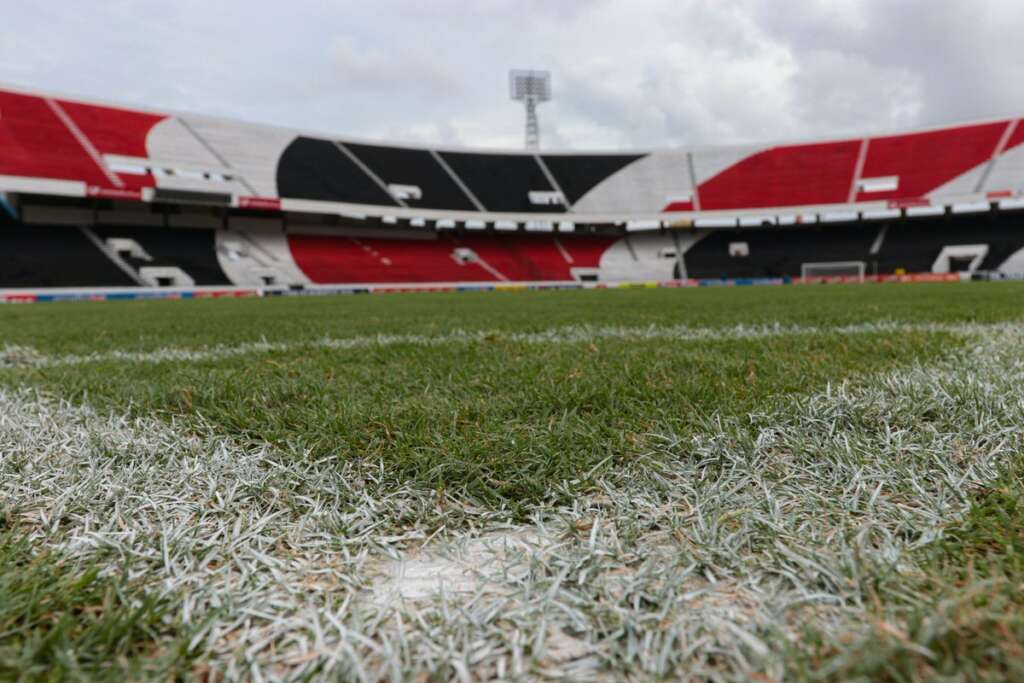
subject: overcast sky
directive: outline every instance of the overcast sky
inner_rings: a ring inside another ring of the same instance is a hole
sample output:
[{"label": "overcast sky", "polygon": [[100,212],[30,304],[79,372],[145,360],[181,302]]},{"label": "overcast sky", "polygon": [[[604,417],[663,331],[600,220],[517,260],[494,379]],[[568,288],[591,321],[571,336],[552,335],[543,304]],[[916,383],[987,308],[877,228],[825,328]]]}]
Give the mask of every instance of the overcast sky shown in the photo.
[{"label": "overcast sky", "polygon": [[138,105],[220,115],[359,137],[432,143],[522,147],[523,108],[506,100],[508,68],[540,68],[552,71],[555,101],[539,108],[545,148],[621,148],[777,140],[894,129],[966,119],[1024,113],[1024,0],[288,0],[5,0],[0,29],[0,82],[55,90]]}]

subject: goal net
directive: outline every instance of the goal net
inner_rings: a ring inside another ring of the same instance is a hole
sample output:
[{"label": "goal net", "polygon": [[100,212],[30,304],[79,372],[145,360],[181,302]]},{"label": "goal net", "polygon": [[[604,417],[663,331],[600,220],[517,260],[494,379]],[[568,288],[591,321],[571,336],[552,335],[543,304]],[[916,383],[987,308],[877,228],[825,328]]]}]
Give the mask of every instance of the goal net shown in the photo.
[{"label": "goal net", "polygon": [[801,278],[806,281],[845,281],[863,282],[865,278],[866,263],[862,261],[838,261],[830,262],[803,263],[801,267]]}]

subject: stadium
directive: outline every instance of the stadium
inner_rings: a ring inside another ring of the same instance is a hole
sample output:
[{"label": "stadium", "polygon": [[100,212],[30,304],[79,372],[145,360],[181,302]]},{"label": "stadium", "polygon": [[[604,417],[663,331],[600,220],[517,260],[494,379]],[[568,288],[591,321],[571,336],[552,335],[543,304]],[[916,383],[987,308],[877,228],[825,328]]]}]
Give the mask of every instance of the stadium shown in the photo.
[{"label": "stadium", "polygon": [[337,287],[370,290],[429,285],[494,288],[496,283],[656,283],[909,276],[920,280],[965,275],[1005,277],[1024,274],[1019,208],[1024,208],[1024,129],[1015,118],[852,139],[751,146],[653,150],[624,154],[493,153],[481,150],[396,147],[191,115],[167,115],[10,90],[0,92],[5,155],[0,161],[0,190],[5,191],[4,265],[0,278],[5,297],[34,297],[43,289],[68,289],[90,297],[132,288],[194,292],[221,287],[284,291]]},{"label": "stadium", "polygon": [[[0,86],[0,680],[402,681],[567,680],[576,681],[1023,680],[1024,671],[1024,122],[1017,116],[791,141],[584,152],[388,142],[113,102],[21,86]],[[536,108],[551,92],[518,87],[514,72],[510,94],[528,105],[527,141],[537,143]]]}]

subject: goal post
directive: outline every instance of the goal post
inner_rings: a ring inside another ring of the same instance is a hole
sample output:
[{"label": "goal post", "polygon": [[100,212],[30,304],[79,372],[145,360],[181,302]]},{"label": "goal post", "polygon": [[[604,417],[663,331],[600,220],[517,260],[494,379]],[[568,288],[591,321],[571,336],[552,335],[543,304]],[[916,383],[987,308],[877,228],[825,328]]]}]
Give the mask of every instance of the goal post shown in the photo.
[{"label": "goal post", "polygon": [[865,282],[866,263],[862,261],[835,261],[833,262],[822,262],[802,263],[801,268],[801,278],[805,281],[846,281]]}]

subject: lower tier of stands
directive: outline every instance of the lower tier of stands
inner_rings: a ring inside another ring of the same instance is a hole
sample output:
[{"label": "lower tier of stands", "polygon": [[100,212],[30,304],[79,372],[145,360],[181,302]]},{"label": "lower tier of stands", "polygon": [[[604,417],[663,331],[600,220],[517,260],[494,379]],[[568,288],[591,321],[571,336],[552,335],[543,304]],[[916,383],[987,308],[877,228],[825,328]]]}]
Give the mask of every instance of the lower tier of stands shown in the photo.
[{"label": "lower tier of stands", "polygon": [[843,224],[825,224],[797,227],[751,228],[711,232],[697,241],[684,255],[685,271],[690,278],[801,277],[805,264],[862,263],[866,274],[918,273],[975,270],[1017,272],[1024,264],[1014,257],[1024,249],[1024,214],[1007,213],[952,216]]},{"label": "lower tier of stands", "polygon": [[810,273],[828,273],[832,265],[863,275],[989,271],[1017,275],[1024,274],[1024,212],[1013,212],[780,227],[631,233],[622,235],[474,231],[404,232],[401,238],[331,234],[297,234],[268,231],[130,226],[25,224],[0,212],[0,289],[132,287],[274,286],[295,288],[318,285],[540,282],[619,282],[682,279],[797,278]]},{"label": "lower tier of stands", "polygon": [[59,226],[42,227],[0,222],[0,288],[109,287],[124,287],[138,284],[96,247],[86,234],[77,227]]},{"label": "lower tier of stands", "polygon": [[427,235],[422,239],[376,239],[315,235],[291,235],[288,240],[296,264],[316,284],[354,283],[399,283],[516,281],[572,281],[577,273],[597,270],[602,255],[617,238],[592,236],[554,236],[550,234],[465,234],[442,233]]}]

